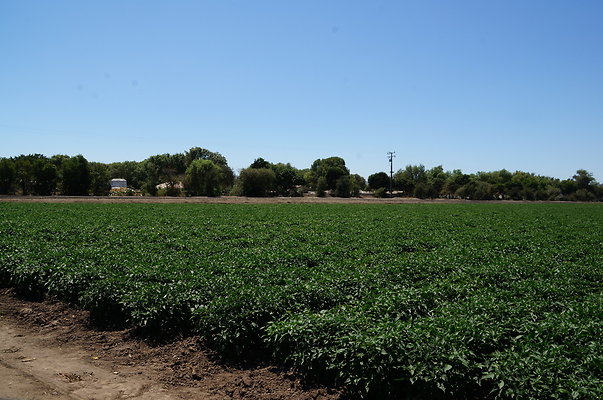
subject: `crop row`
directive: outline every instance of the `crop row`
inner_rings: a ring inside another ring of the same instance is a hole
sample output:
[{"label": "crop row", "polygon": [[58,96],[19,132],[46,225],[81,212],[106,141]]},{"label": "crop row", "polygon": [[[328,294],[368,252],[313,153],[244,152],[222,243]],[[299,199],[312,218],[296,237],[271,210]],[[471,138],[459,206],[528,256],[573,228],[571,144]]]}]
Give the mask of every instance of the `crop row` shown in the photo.
[{"label": "crop row", "polygon": [[356,395],[380,398],[385,396],[534,398],[595,398],[603,396],[603,208],[599,205],[571,204],[356,205],[177,205],[26,204],[0,203],[0,282],[31,296],[51,295],[89,309],[97,323],[128,324],[157,335],[195,332],[226,356],[235,357],[269,349],[277,361],[293,366],[310,377],[343,386]]}]

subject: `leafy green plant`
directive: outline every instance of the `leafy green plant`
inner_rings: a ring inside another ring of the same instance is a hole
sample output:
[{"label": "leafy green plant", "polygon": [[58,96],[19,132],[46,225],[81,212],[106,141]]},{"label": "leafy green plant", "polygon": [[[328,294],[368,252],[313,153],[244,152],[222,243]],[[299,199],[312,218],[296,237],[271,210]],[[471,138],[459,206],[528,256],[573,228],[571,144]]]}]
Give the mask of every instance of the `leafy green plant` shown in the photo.
[{"label": "leafy green plant", "polygon": [[344,387],[352,395],[370,398],[401,398],[593,399],[602,397],[603,355],[603,213],[599,204],[471,204],[367,205],[282,204],[278,205],[118,204],[45,204],[0,202],[0,286],[10,286],[31,297],[50,295],[89,309],[95,322],[107,326],[135,326],[149,335],[168,336],[196,333],[222,354],[235,358],[269,351],[277,362],[293,366],[308,377]]}]

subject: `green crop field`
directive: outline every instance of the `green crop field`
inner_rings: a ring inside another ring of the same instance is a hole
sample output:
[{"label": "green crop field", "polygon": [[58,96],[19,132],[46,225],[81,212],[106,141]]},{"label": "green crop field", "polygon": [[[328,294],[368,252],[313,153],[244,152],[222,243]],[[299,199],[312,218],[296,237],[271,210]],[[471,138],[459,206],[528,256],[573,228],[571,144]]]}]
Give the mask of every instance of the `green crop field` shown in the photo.
[{"label": "green crop field", "polygon": [[47,294],[88,308],[98,323],[128,324],[158,335],[189,333],[202,335],[211,346],[227,357],[247,357],[262,351],[271,353],[278,364],[293,366],[309,377],[345,387],[354,396],[409,398],[442,398],[595,399],[603,396],[603,204],[494,204],[338,205],[311,204],[249,205],[169,204],[58,204],[0,203],[0,283],[31,296]]}]

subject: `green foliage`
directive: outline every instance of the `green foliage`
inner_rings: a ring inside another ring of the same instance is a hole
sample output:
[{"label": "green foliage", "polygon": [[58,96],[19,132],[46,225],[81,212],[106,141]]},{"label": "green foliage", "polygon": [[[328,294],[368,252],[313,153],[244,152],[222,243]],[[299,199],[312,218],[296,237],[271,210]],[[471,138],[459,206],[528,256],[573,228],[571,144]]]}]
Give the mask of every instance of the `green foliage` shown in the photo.
[{"label": "green foliage", "polygon": [[59,175],[57,169],[47,158],[36,160],[33,165],[33,174],[34,182],[32,186],[33,192],[38,195],[51,195],[56,189]]},{"label": "green foliage", "polygon": [[431,198],[437,197],[437,193],[435,188],[431,185],[427,183],[423,182],[419,182],[414,185],[413,196],[420,199]]},{"label": "green foliage", "polygon": [[123,162],[119,162],[108,164],[108,168],[109,180],[117,178],[124,179],[127,181],[128,187],[139,190],[142,189],[145,179],[144,163],[141,163],[133,161],[125,161]]},{"label": "green foliage", "polygon": [[347,176],[342,176],[337,180],[336,187],[334,192],[334,196],[338,197],[347,198],[351,197],[354,189],[355,182],[351,178],[349,175]]},{"label": "green foliage", "polygon": [[350,176],[352,180],[352,184],[354,188],[353,192],[353,196],[357,196],[361,190],[365,190],[367,186],[367,182],[364,177],[361,176],[357,174],[351,174]]},{"label": "green foliage", "polygon": [[376,190],[380,188],[389,188],[390,182],[390,178],[387,173],[383,172],[380,172],[373,174],[368,177],[368,187],[372,190]]},{"label": "green foliage", "polygon": [[9,159],[5,158],[0,158],[0,194],[10,194],[14,193],[14,187],[16,180],[16,169],[13,161]]},{"label": "green foliage", "polygon": [[276,164],[271,164],[270,168],[275,172],[275,189],[278,194],[284,196],[295,196],[299,193],[296,187],[303,185],[304,183],[303,177],[300,175],[300,171],[289,164],[278,163]]},{"label": "green foliage", "polygon": [[577,189],[580,190],[580,189],[588,191],[591,189],[591,185],[596,182],[592,174],[585,170],[581,169],[576,172],[573,178],[576,184]]},{"label": "green foliage", "polygon": [[276,195],[283,196],[301,196],[302,193],[299,187],[304,184],[303,174],[297,169],[290,164],[279,163],[273,164],[261,158],[257,158],[249,167],[251,169],[271,169],[274,173],[274,180],[270,190],[273,190]]},{"label": "green foliage", "polygon": [[395,188],[401,191],[407,195],[413,195],[415,187],[418,183],[427,183],[427,173],[424,165],[407,165],[404,170],[400,170],[395,173],[393,177],[393,183]]},{"label": "green foliage", "polygon": [[79,196],[88,195],[91,183],[90,168],[87,160],[82,155],[78,155],[74,157],[66,159],[62,164],[62,193],[65,195],[75,195]]},{"label": "green foliage", "polygon": [[274,189],[276,179],[276,175],[272,169],[260,168],[259,169],[253,168],[247,168],[240,172],[239,178],[242,194],[249,197],[266,197],[270,191]]},{"label": "green foliage", "polygon": [[[52,161],[40,154],[32,154],[28,155],[21,155],[11,160],[15,171],[15,174],[12,180],[20,190],[22,195],[49,195],[56,189],[58,174],[57,168]],[[6,172],[10,178],[10,167]]]},{"label": "green foliage", "polygon": [[192,161],[186,171],[185,187],[189,195],[196,196],[219,196],[221,193],[222,173],[222,169],[212,161],[197,159]]},{"label": "green foliage", "polygon": [[[268,187],[251,188],[240,179],[235,183],[235,176],[223,155],[195,146],[185,153],[154,155],[141,162],[130,161],[108,164],[92,163],[87,167],[76,157],[57,155],[48,158],[40,154],[23,155],[13,158],[0,160],[0,194],[44,195],[72,193],[106,195],[108,188],[106,182],[111,178],[125,178],[135,194],[141,192],[152,195],[180,196],[186,181],[186,171],[194,161],[210,161],[220,168],[220,192],[241,196],[251,192],[253,196],[277,195],[282,196],[301,196],[308,190],[316,190],[319,196],[330,194],[343,197],[358,196],[366,187],[367,182],[362,176],[350,173],[341,157],[332,157],[316,160],[309,169],[299,170],[287,163],[272,163],[262,158],[256,159],[248,169],[271,170],[274,174],[274,179],[268,177]],[[512,173],[506,170],[463,174],[460,170],[446,171],[439,165],[428,170],[422,165],[409,165],[395,173],[392,186],[399,191],[398,195],[425,198],[443,197],[476,200],[496,200],[603,201],[603,186],[597,182],[591,173],[585,170],[578,170],[572,179],[561,180],[520,171]],[[380,172],[369,177],[369,188],[389,187],[386,173]],[[266,185],[266,180],[255,177],[246,180],[251,183],[255,178],[259,184]]]},{"label": "green foliage", "polygon": [[312,165],[310,171],[312,172],[311,176],[312,184],[317,186],[318,181],[321,177],[325,179],[327,187],[326,189],[335,190],[338,180],[343,176],[347,176],[350,172],[348,168],[347,168],[343,159],[339,157],[330,157],[328,158],[315,160]]},{"label": "green foliage", "polygon": [[185,166],[189,166],[195,160],[207,160],[211,161],[215,164],[221,166],[227,166],[227,161],[225,157],[219,153],[210,151],[206,149],[198,147],[193,147],[186,152],[184,155]]},{"label": "green foliage", "polygon": [[108,195],[110,188],[110,182],[109,167],[105,164],[101,163],[91,162],[89,165],[90,172],[91,186],[90,190],[93,195],[100,196]]},{"label": "green foliage", "polygon": [[403,398],[595,399],[603,396],[602,366],[603,308],[603,214],[600,204],[565,204],[269,205],[44,204],[0,202],[0,286],[12,286],[33,297],[48,294],[87,307],[97,323],[109,326],[132,325],[156,335],[190,332],[201,335],[217,350],[235,357],[271,350],[278,362],[290,364],[308,376],[345,387],[350,393],[375,398]]},{"label": "green foliage", "polygon": [[373,191],[373,193],[374,197],[381,198],[382,198],[386,197],[387,193],[387,191],[385,187],[381,187]]},{"label": "green foliage", "polygon": [[326,190],[328,190],[328,186],[327,181],[325,177],[319,177],[317,181],[316,188],[316,193],[317,197],[325,197],[326,195]]},{"label": "green foliage", "polygon": [[271,167],[271,164],[267,161],[260,157],[260,158],[255,159],[253,163],[249,166],[249,168],[256,169],[267,169]]},{"label": "green foliage", "polygon": [[162,195],[174,196],[180,193],[178,186],[183,179],[183,175],[186,169],[186,157],[182,154],[163,154],[151,156],[143,162],[143,167],[146,178],[142,188],[149,194],[154,195],[158,195],[158,190],[157,186],[165,183],[167,187],[162,191]]}]

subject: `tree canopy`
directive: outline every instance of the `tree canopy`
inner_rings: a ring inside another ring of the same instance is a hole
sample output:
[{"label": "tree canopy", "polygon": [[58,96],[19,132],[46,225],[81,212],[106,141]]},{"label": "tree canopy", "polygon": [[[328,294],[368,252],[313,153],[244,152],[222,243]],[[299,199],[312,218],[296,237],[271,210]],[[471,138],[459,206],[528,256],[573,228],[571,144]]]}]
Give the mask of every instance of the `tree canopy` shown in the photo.
[{"label": "tree canopy", "polygon": [[[110,163],[89,162],[82,155],[72,156],[59,154],[48,157],[41,154],[32,154],[0,159],[0,194],[41,195],[106,195],[110,193],[109,180],[115,178],[127,179],[129,189],[141,194],[160,195],[218,196],[229,193],[248,196],[300,196],[309,191],[314,191],[318,197],[327,195],[343,197],[357,196],[367,188],[367,181],[361,175],[351,174],[343,158],[335,156],[315,160],[307,169],[299,169],[285,162],[273,163],[259,156],[236,176],[223,155],[200,147],[194,147],[183,153],[153,155],[142,161],[126,161]],[[552,178],[522,171],[511,172],[505,169],[467,174],[457,169],[448,172],[440,165],[428,169],[422,164],[405,166],[394,173],[393,182],[394,196],[426,198],[453,198],[479,200],[526,200],[603,201],[603,187],[588,170],[580,169],[569,179]],[[368,176],[368,189],[381,197],[389,186],[389,174],[381,171]]]}]

